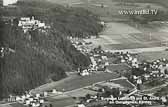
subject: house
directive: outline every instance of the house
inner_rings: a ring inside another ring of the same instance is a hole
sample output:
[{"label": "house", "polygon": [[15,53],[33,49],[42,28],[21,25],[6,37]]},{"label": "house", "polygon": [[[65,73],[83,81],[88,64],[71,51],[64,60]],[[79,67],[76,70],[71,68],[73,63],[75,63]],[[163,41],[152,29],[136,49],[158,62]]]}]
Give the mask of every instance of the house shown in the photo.
[{"label": "house", "polygon": [[53,94],[56,94],[57,92],[56,88],[55,90],[54,88],[52,91]]},{"label": "house", "polygon": [[142,84],[142,80],[140,79],[138,79],[137,82],[137,84]]},{"label": "house", "polygon": [[83,104],[78,104],[77,107],[87,107]]},{"label": "house", "polygon": [[103,26],[105,26],[105,22],[101,21],[100,24]]},{"label": "house", "polygon": [[89,75],[89,72],[87,70],[83,70],[80,74],[81,76],[85,76]]},{"label": "house", "polygon": [[45,92],[43,93],[44,97],[47,97],[49,95],[47,94],[49,93]]},{"label": "house", "polygon": [[5,53],[5,49],[6,48],[2,47],[0,49],[0,57],[4,57]]},{"label": "house", "polygon": [[145,80],[149,80],[150,76],[149,74],[145,74],[144,76]]}]

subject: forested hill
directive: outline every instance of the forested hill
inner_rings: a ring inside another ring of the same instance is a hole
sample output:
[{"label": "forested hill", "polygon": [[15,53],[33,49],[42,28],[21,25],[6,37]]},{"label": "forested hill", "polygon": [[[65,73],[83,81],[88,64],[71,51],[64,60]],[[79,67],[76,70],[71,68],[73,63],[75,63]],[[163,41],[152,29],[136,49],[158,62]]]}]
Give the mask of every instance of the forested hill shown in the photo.
[{"label": "forested hill", "polygon": [[[1,67],[0,76],[0,96],[5,97],[10,94],[20,94],[25,91],[34,88],[47,82],[58,80],[66,77],[65,71],[70,71],[77,68],[79,65],[84,67],[89,65],[90,61],[88,57],[82,54],[74,48],[70,42],[67,38],[68,35],[74,36],[97,35],[97,33],[101,31],[102,27],[98,23],[99,20],[97,16],[94,15],[88,11],[80,8],[68,8],[57,5],[44,2],[39,2],[30,0],[23,2],[18,2],[17,7],[10,9],[5,8],[1,8],[1,16],[9,18],[15,18],[13,24],[5,22],[4,23],[4,19],[0,20],[0,47],[12,48],[16,52],[8,52],[4,57],[0,58]],[[52,27],[44,32],[42,32],[39,30],[33,30],[23,34],[23,30],[17,26],[18,20],[22,17],[35,16],[35,18],[44,22]]]}]

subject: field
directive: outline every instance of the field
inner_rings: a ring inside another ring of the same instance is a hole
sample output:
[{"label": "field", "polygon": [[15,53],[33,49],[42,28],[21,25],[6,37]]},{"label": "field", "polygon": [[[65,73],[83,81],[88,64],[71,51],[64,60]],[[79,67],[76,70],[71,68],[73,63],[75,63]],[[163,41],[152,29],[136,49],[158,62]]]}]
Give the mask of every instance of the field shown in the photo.
[{"label": "field", "polygon": [[[52,98],[46,99],[50,102],[49,103],[53,105],[53,107],[64,107],[68,106],[73,105],[75,104],[75,100],[71,97],[66,97],[68,98],[56,99]],[[47,104],[45,105],[50,105],[48,104]],[[49,106],[48,106],[46,107],[51,107]]]},{"label": "field", "polygon": [[67,0],[63,1],[59,0],[51,0],[49,1],[54,2],[60,4],[66,5],[68,4],[74,7],[82,7],[91,11],[95,14],[97,14],[103,21],[107,22],[107,27],[105,31],[100,34],[100,38],[87,40],[86,41],[92,41],[94,46],[102,45],[103,49],[108,50],[106,49],[115,50],[129,49],[140,48],[146,48],[155,47],[166,46],[168,43],[167,44],[168,39],[167,32],[168,27],[167,26],[163,28],[161,27],[158,31],[158,27],[154,27],[153,23],[151,26],[154,28],[145,27],[140,25],[141,26],[132,25],[128,16],[119,14],[119,11],[124,10],[133,10],[148,9],[152,9],[167,10],[167,8],[164,4],[164,2],[157,2],[157,0],[129,0],[78,0]]},{"label": "field", "polygon": [[[160,9],[165,10],[165,7],[160,3],[155,2],[151,2],[151,0],[150,0],[146,2],[142,2],[139,0],[134,1],[136,2],[132,2],[132,0],[124,0],[126,2],[123,2],[123,0],[120,1],[121,0],[48,0],[48,1],[59,4],[67,6],[67,5],[75,7],[82,7],[89,10],[98,15],[102,17],[100,18],[106,21],[122,20],[127,21],[129,20],[126,16],[122,15],[120,15],[118,11],[120,10],[129,9],[147,9],[147,8],[150,4],[150,8],[153,9]],[[158,0],[154,0],[156,1]]]},{"label": "field", "polygon": [[151,61],[159,59],[164,58],[168,59],[168,51],[162,51],[160,52],[146,52],[138,54],[138,59],[142,61],[145,60]]},{"label": "field", "polygon": [[[149,32],[141,29],[139,29],[135,27],[130,26],[129,24],[123,23],[109,22],[111,23],[107,23],[107,28],[100,34],[100,38],[91,39],[87,39],[84,41],[91,42],[96,46],[101,45],[105,50],[118,49],[116,50],[125,49],[143,48],[158,47],[163,46],[167,46],[168,42],[168,37],[167,32],[166,30],[162,31],[161,30],[157,31],[154,32],[154,31]],[[143,29],[145,29],[144,27]]]},{"label": "field", "polygon": [[79,4],[79,3],[83,3],[82,0],[48,0],[48,1],[59,4],[63,5],[76,3]]},{"label": "field", "polygon": [[134,87],[130,82],[129,83],[127,79],[117,79],[119,80],[115,80],[108,82],[106,82],[98,84],[98,85],[102,86],[106,86],[115,88],[119,88],[125,90],[129,90],[127,89],[131,90],[135,88]]},{"label": "field", "polygon": [[74,90],[80,88],[81,88],[92,85],[93,84],[98,82],[110,80],[118,77],[118,74],[114,73],[115,72],[111,73],[107,73],[99,72],[101,73],[96,73],[91,75],[82,77],[83,76],[76,75],[72,75],[65,79],[55,82],[43,85],[43,86],[37,88],[32,92],[35,93],[39,93],[41,92],[50,90],[54,88],[60,91],[69,91]]},{"label": "field", "polygon": [[116,65],[110,65],[108,68],[107,66],[108,70],[109,70],[113,72],[113,71],[116,72],[114,71],[121,72],[122,72],[126,70],[127,71],[131,70],[130,69],[130,67],[126,64],[120,64]]},{"label": "field", "polygon": [[65,94],[72,97],[77,97],[77,98],[81,97],[85,97],[87,94],[96,95],[97,93],[98,92],[87,89],[76,89],[78,90],[74,90],[68,93]]},{"label": "field", "polygon": [[[92,41],[94,46],[102,45],[102,46],[105,50],[108,49],[114,49],[119,50],[124,49],[145,48],[156,47],[165,46],[168,44],[164,41],[168,41],[167,31],[168,27],[162,28],[157,31],[158,28],[155,29],[155,27],[151,28],[146,27],[142,26],[130,25],[130,20],[128,16],[119,14],[120,9],[121,10],[127,10],[125,9],[133,10],[148,9],[148,8],[152,9],[167,10],[167,7],[161,3],[157,2],[157,0],[151,1],[153,0],[146,0],[148,1],[142,0],[134,0],[134,2],[132,2],[132,0],[121,0],[67,0],[63,1],[59,0],[51,0],[49,1],[64,5],[67,4],[74,7],[82,7],[91,11],[95,14],[97,14],[103,21],[107,22],[107,27],[105,31],[100,34],[100,38],[87,40],[86,41]],[[153,26],[155,25],[150,25]]]},{"label": "field", "polygon": [[[19,103],[15,103],[17,104],[13,104],[6,106],[2,106],[5,107],[27,107]],[[0,107],[1,107],[1,106],[0,105]]]}]

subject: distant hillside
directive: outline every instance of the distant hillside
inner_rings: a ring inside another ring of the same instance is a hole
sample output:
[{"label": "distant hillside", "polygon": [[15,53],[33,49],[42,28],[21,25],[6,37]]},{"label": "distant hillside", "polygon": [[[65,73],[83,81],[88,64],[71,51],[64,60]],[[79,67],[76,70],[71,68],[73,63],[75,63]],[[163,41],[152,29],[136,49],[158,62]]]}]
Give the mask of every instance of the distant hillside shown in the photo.
[{"label": "distant hillside", "polygon": [[[13,48],[16,52],[14,53],[9,53],[4,57],[0,59],[1,66],[0,75],[2,77],[0,81],[0,90],[0,96],[4,97],[12,93],[15,94],[20,94],[27,90],[31,89],[35,87],[43,84],[47,82],[59,80],[66,77],[65,71],[70,71],[80,66],[85,67],[89,65],[90,61],[88,57],[82,54],[73,47],[69,40],[67,40],[67,36],[77,36],[81,37],[87,35],[97,35],[102,29],[101,25],[98,24],[99,18],[90,12],[80,8],[67,8],[57,5],[46,2],[41,2],[29,0],[31,1],[19,2],[17,7],[13,9],[3,9],[1,12],[2,15],[8,17],[16,17],[13,27],[11,24],[5,24],[1,19],[0,24],[0,33],[2,38],[0,42],[1,46]],[[24,16],[35,16],[35,18],[45,22],[52,27],[45,33],[43,33],[37,30],[33,30],[25,34],[23,33],[22,29],[17,26],[18,19]],[[31,35],[31,41],[29,37],[30,37]]]}]

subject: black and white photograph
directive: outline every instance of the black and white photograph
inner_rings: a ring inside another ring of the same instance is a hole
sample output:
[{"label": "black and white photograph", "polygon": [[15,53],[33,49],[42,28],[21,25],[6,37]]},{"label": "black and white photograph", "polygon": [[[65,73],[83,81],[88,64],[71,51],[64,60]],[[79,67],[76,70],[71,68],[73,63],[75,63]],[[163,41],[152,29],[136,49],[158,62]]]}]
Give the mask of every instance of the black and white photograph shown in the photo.
[{"label": "black and white photograph", "polygon": [[168,107],[168,0],[0,0],[0,107]]}]

